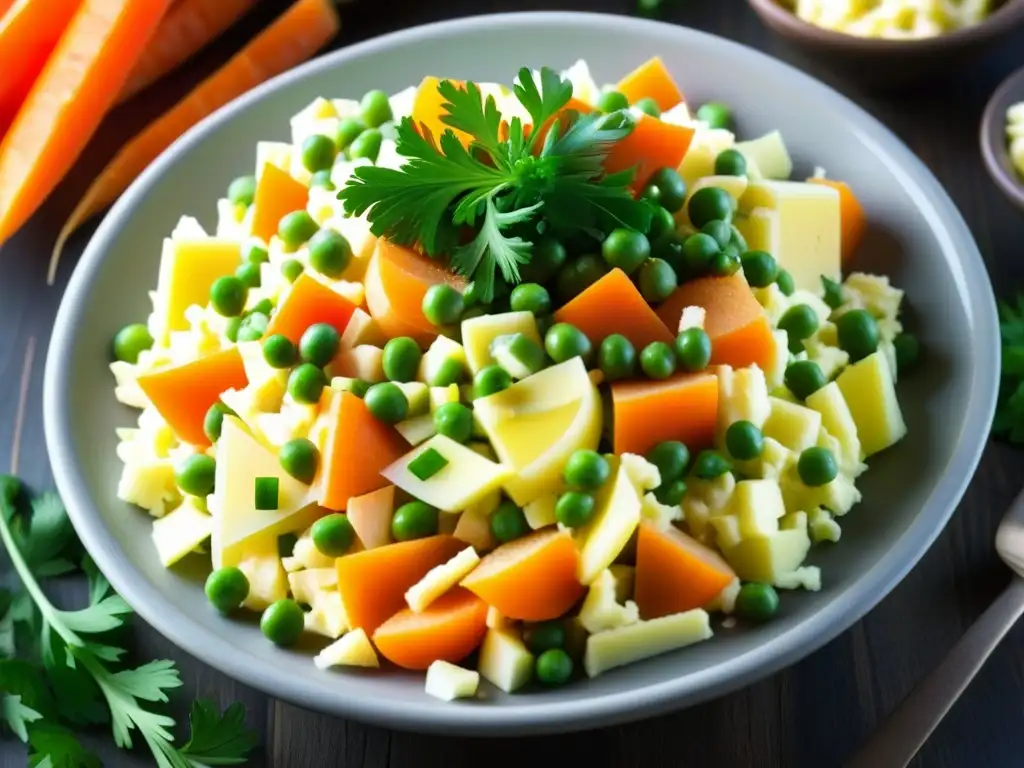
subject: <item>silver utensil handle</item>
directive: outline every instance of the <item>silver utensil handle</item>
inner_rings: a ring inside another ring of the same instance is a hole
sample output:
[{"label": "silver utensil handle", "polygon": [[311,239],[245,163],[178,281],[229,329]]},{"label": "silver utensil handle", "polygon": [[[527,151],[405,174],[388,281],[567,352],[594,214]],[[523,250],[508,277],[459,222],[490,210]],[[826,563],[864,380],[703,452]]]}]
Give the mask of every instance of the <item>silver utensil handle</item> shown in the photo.
[{"label": "silver utensil handle", "polygon": [[1015,576],[1010,584],[957,643],[939,666],[920,682],[882,723],[847,764],[845,768],[905,768],[974,677],[990,654],[1024,611],[1024,579]]}]

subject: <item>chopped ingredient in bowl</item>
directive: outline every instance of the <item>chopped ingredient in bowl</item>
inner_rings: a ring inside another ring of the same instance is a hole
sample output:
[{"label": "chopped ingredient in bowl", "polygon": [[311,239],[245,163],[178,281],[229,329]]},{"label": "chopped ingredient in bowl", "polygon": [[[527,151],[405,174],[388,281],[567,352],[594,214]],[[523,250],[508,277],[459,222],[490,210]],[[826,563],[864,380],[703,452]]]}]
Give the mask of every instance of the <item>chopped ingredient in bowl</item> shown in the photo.
[{"label": "chopped ingredient in bowl", "polygon": [[1008,145],[1008,150],[1011,161],[1018,174],[1024,179],[1024,101],[1011,105],[1006,111],[1006,133]]},{"label": "chopped ingredient in bowl", "polygon": [[980,23],[992,12],[992,0],[782,0],[801,19],[823,28],[863,37],[913,40],[934,37]]}]

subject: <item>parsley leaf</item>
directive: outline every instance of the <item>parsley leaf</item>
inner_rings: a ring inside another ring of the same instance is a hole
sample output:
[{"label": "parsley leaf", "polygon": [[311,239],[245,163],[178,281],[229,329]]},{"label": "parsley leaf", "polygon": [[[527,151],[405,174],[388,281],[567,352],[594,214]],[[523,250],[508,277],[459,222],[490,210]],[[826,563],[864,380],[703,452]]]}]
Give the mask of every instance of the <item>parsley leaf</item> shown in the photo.
[{"label": "parsley leaf", "polygon": [[541,203],[507,212],[500,212],[493,200],[487,200],[483,224],[473,240],[455,251],[452,257],[452,266],[463,275],[478,275],[478,284],[483,296],[494,296],[495,267],[500,268],[503,277],[508,283],[518,278],[518,265],[528,263],[530,244],[518,236],[509,238],[504,235],[502,229],[528,220],[532,213],[540,207]]},{"label": "parsley leaf", "polygon": [[1015,304],[1011,302],[1001,302],[999,306],[1001,340],[1002,344],[1001,382],[1000,391],[993,427],[993,433],[1015,444],[1024,445],[1024,292],[1017,296]]},{"label": "parsley leaf", "polygon": [[30,748],[29,755],[29,768],[101,768],[101,762],[98,757],[83,746],[70,731],[61,727],[48,725],[33,725],[28,735]]},{"label": "parsley leaf", "polygon": [[41,714],[23,704],[20,695],[4,694],[0,698],[0,715],[2,715],[4,724],[23,742],[28,741],[27,725],[42,718]]},{"label": "parsley leaf", "polygon": [[215,703],[209,700],[197,700],[193,704],[189,717],[190,737],[180,752],[191,760],[206,765],[226,765],[243,763],[246,754],[254,748],[257,742],[255,732],[246,729],[244,723],[245,711],[244,706],[237,702],[229,706],[223,713],[219,713]]}]

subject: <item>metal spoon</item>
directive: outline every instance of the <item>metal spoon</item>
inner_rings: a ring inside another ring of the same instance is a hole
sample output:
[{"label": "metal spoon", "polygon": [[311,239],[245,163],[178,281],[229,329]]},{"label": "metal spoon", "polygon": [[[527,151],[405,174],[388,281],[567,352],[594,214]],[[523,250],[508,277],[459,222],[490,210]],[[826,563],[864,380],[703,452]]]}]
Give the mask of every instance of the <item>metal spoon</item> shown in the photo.
[{"label": "metal spoon", "polygon": [[995,541],[997,554],[1015,573],[1009,585],[957,643],[940,665],[916,686],[869,738],[847,764],[847,768],[905,768],[951,708],[995,648],[1024,611],[1024,491],[1013,502],[999,526]]}]

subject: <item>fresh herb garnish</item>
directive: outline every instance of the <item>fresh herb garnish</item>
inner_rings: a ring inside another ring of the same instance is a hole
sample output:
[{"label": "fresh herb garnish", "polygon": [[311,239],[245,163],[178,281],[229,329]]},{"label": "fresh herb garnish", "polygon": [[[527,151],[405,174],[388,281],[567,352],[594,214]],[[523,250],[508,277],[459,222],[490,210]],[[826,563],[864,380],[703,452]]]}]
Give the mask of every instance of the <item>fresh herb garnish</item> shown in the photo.
[{"label": "fresh herb garnish", "polygon": [[1024,445],[1024,293],[1017,295],[1015,307],[1011,302],[1001,302],[999,308],[1002,346],[1001,379],[1000,393],[993,426],[993,433],[1016,444]]},{"label": "fresh herb garnish", "polygon": [[[110,722],[116,745],[131,749],[135,730],[151,750],[158,768],[200,768],[213,765],[241,764],[257,742],[255,733],[245,727],[243,705],[233,703],[222,715],[211,701],[195,701],[190,714],[190,738],[183,747],[174,746],[173,719],[150,706],[167,702],[168,692],[182,685],[173,661],[155,660],[130,669],[119,663],[127,651],[111,644],[132,610],[112,588],[81,548],[58,496],[49,493],[32,500],[30,516],[15,511],[23,491],[17,479],[0,475],[0,537],[24,589],[18,593],[0,589],[0,723],[29,746],[29,765],[35,768],[99,768],[101,760],[78,741],[71,727]],[[49,601],[36,579],[78,570],[77,561],[89,580],[89,606],[76,610],[59,609]]]},{"label": "fresh herb garnish", "polygon": [[[506,284],[520,281],[519,266],[529,262],[533,233],[550,232],[566,238],[582,231],[596,238],[618,226],[646,231],[651,219],[651,207],[634,199],[629,188],[633,171],[605,174],[603,162],[616,142],[629,135],[634,125],[629,112],[579,114],[566,108],[572,96],[572,84],[547,67],[538,76],[524,67],[512,91],[531,119],[529,128],[516,116],[506,125],[492,95],[484,99],[478,86],[470,81],[464,87],[446,79],[437,86],[444,99],[442,121],[448,127],[439,138],[422,134],[410,118],[404,118],[397,128],[396,149],[407,160],[399,169],[361,166],[338,195],[348,215],[367,215],[373,232],[405,246],[417,245],[432,257],[447,255],[452,269],[477,283],[483,302],[492,301],[498,270]],[[468,242],[460,242],[459,234],[467,227],[473,233]],[[472,138],[464,147],[456,131]]]}]

